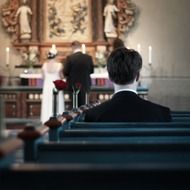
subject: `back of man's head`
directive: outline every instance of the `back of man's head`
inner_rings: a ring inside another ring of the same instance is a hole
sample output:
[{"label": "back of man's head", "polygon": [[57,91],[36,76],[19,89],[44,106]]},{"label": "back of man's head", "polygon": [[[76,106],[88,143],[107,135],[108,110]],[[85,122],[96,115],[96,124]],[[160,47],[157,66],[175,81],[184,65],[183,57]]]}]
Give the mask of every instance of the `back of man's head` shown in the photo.
[{"label": "back of man's head", "polygon": [[140,70],[142,67],[142,60],[141,56],[137,51],[125,48],[125,47],[121,48],[118,48],[112,52],[108,58],[107,64],[107,68],[110,80],[116,84],[120,85],[124,85],[133,83],[135,81],[134,80],[138,79]]},{"label": "back of man's head", "polygon": [[78,49],[82,48],[81,47],[81,45],[79,41],[73,41],[71,44],[71,46],[73,50]]}]

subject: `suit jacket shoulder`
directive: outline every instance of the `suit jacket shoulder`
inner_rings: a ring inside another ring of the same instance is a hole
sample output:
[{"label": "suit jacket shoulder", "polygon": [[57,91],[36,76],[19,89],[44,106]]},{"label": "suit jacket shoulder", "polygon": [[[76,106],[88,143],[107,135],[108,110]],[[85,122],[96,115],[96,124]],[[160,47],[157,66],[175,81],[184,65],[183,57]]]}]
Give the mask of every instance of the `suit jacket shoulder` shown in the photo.
[{"label": "suit jacket shoulder", "polygon": [[112,99],[97,106],[91,109],[86,111],[85,121],[90,121],[99,122],[97,121],[106,122],[156,122],[160,122],[171,121],[171,117],[169,108],[147,101],[137,96],[135,93],[131,92],[121,92],[114,95]]}]

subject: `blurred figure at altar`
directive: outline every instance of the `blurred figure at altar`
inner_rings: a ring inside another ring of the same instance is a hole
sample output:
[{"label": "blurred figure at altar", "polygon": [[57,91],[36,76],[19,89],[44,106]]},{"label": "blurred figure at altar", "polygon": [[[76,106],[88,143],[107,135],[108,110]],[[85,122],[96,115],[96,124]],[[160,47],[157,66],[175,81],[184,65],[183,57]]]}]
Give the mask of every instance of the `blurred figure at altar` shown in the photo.
[{"label": "blurred figure at altar", "polygon": [[123,40],[117,37],[118,38],[113,39],[113,40],[110,45],[108,51],[108,57],[110,55],[112,51],[118,48],[121,48],[125,47],[125,44]]},{"label": "blurred figure at altar", "polygon": [[125,45],[122,39],[118,38],[115,38],[112,45],[113,46],[113,50],[116,50],[114,49],[125,47]]},{"label": "blurred figure at altar", "polygon": [[[55,89],[55,85],[54,85],[53,81],[63,79],[63,67],[62,63],[61,63],[56,60],[57,54],[58,53],[55,45],[52,45],[52,47],[49,51],[47,57],[47,61],[45,61],[42,67],[42,75],[44,80],[42,93],[42,97],[41,116],[41,122],[43,123],[47,121],[52,115],[53,117],[53,89]],[[58,114],[62,114],[65,109],[64,100],[64,95],[63,91],[59,91],[58,93],[57,102],[57,112]]]},{"label": "blurred figure at altar", "polygon": [[70,91],[70,95],[72,98],[73,89],[74,87],[78,82],[81,86],[80,91],[78,95],[78,107],[87,103],[87,97],[91,87],[91,81],[90,74],[93,73],[94,70],[92,57],[89,55],[83,52],[82,53],[81,44],[79,41],[73,41],[71,45],[72,50],[72,54],[67,57],[64,66],[64,76],[66,77],[68,85],[69,93]]}]

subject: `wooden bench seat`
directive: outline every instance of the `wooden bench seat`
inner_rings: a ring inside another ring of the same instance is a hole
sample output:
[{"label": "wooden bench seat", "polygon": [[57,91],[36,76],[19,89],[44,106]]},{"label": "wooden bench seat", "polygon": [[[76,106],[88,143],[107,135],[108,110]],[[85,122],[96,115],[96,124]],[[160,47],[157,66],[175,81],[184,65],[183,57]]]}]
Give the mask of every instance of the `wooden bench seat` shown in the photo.
[{"label": "wooden bench seat", "polygon": [[190,122],[73,122],[71,121],[68,128],[131,128],[131,127],[133,128],[138,126],[138,128],[165,128],[169,127],[176,128],[190,128]]},{"label": "wooden bench seat", "polygon": [[173,116],[172,118],[172,122],[190,122],[190,115],[188,116]]},{"label": "wooden bench seat", "polygon": [[179,117],[190,117],[190,111],[172,111],[171,114],[172,117],[178,116]]},{"label": "wooden bench seat", "polygon": [[136,138],[132,137],[130,138],[125,138],[105,141],[105,140],[99,141],[94,140],[82,141],[70,141],[58,143],[42,143],[38,145],[37,150],[37,162],[44,163],[101,163],[108,164],[113,163],[117,163],[122,164],[130,162],[139,163],[161,163],[159,162],[168,163],[174,163],[178,164],[183,163],[190,163],[190,138],[178,137],[163,137],[159,138],[151,137],[144,137]]},{"label": "wooden bench seat", "polygon": [[[172,143],[181,144],[190,143],[189,126],[187,123],[176,124],[174,127],[168,123],[168,127],[163,127],[157,128],[153,125],[148,124],[151,125],[143,128],[144,125],[136,127],[132,124],[133,127],[109,128],[92,127],[80,128],[77,129],[84,132],[85,129],[89,130],[89,135],[87,132],[83,137],[78,135],[78,140],[74,136],[66,137],[62,137],[62,142],[67,141],[68,144],[72,142],[76,143],[77,140],[83,144],[88,144],[94,141],[94,143],[113,143],[117,144],[128,143],[147,143],[151,144],[152,143],[158,143],[165,144]],[[63,142],[54,144],[50,143],[41,143],[41,139],[43,139],[43,134],[47,131],[47,127],[43,127],[41,132],[34,128],[28,128],[18,136],[23,139],[25,143],[24,151],[25,161],[32,161],[38,159],[40,147],[48,147],[44,150],[48,150],[47,154],[55,155],[55,160],[60,151],[56,152],[57,148],[55,147],[67,146],[62,143]],[[63,133],[65,135],[64,131],[67,129],[63,129]],[[70,130],[78,130],[74,128]],[[54,149],[50,147],[55,146]],[[54,128],[57,129],[57,127]]]},{"label": "wooden bench seat", "polygon": [[0,186],[2,190],[8,190],[12,189],[17,190],[50,190],[54,189],[59,190],[80,190],[78,189],[87,190],[148,190],[159,190],[163,189],[172,190],[189,190],[190,184],[189,175],[190,177],[190,165],[186,163],[182,163],[179,165],[171,163],[167,165],[163,163],[157,164],[135,164],[130,163],[122,165],[112,164],[107,165],[93,164],[65,164],[57,165],[43,164],[45,165],[37,164],[28,164],[18,165],[14,166],[7,170],[0,172]]},{"label": "wooden bench seat", "polygon": [[8,138],[4,139],[0,139],[0,169],[8,166],[14,162],[15,161],[15,157],[16,151],[21,148],[22,148],[23,144],[23,143],[20,139],[16,138]]},{"label": "wooden bench seat", "polygon": [[[68,113],[63,116],[67,118],[69,115],[70,117],[70,119],[61,126],[64,128],[73,127],[74,123],[79,123],[84,121],[84,116],[83,112],[81,112],[77,114],[75,113],[73,116],[72,112],[70,113]],[[181,122],[179,123],[185,122],[190,123],[190,112],[186,111],[173,111],[175,112],[171,112],[172,119],[172,123]],[[123,124],[124,123],[128,123],[126,122],[119,122],[117,123],[121,123],[122,126]],[[109,121],[108,124],[110,123]],[[133,123],[135,123],[134,121]]]},{"label": "wooden bench seat", "polygon": [[60,134],[59,140],[61,141],[74,140],[84,140],[82,141],[93,139],[101,140],[102,139],[109,140],[107,139],[113,140],[111,139],[134,137],[158,137],[163,136],[161,137],[168,136],[166,137],[177,136],[182,136],[186,137],[189,136],[190,138],[190,128],[151,128],[153,129],[147,128],[98,128],[86,129],[82,128],[84,129],[66,129],[60,132],[59,136]]}]

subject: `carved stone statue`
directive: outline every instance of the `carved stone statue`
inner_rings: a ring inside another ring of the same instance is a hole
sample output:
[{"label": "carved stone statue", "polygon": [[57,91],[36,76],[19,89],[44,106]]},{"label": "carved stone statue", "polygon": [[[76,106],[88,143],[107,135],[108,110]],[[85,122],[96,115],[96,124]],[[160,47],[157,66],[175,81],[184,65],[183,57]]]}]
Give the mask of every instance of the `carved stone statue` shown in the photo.
[{"label": "carved stone statue", "polygon": [[116,38],[117,36],[117,30],[115,26],[114,19],[117,17],[116,12],[120,11],[119,10],[114,4],[114,1],[112,0],[108,0],[106,6],[104,8],[104,12],[103,14],[105,17],[104,31],[107,38]]},{"label": "carved stone statue", "polygon": [[23,0],[22,3],[22,4],[18,9],[16,13],[16,17],[19,17],[19,29],[20,39],[23,40],[27,40],[31,39],[31,32],[32,34],[30,23],[30,16],[32,15],[32,11],[30,7],[27,4],[27,0]]}]

